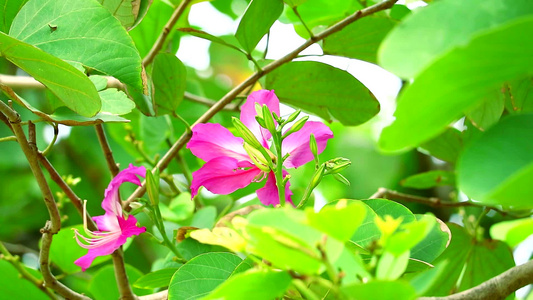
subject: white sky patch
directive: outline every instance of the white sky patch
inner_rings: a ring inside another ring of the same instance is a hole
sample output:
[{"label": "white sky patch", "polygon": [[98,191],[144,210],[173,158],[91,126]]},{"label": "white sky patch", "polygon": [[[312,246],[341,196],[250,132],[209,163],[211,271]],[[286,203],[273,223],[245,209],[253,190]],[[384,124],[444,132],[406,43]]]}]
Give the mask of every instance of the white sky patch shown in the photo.
[{"label": "white sky patch", "polygon": [[228,16],[221,13],[208,2],[201,2],[191,6],[191,8],[188,19],[191,26],[196,26],[200,27],[204,31],[216,36],[226,35],[230,34],[234,34],[239,24],[238,20],[233,20]]},{"label": "white sky patch", "polygon": [[191,36],[182,36],[179,49],[177,53],[177,57],[186,65],[199,70],[205,70],[209,68],[210,64],[209,54],[208,50],[211,43],[207,40]]},{"label": "white sky patch", "polygon": [[[56,143],[65,138],[69,137],[71,131],[71,127],[59,124],[58,127],[58,136],[56,142]],[[54,130],[53,126],[49,125],[46,125],[43,129],[43,138],[46,143],[51,143],[53,139],[54,135]]]}]

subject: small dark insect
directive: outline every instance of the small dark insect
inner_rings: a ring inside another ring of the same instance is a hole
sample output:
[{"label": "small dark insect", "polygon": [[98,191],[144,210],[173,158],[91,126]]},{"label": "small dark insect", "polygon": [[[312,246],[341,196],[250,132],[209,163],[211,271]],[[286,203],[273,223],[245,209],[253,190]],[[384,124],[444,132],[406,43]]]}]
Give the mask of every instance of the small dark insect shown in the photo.
[{"label": "small dark insect", "polygon": [[51,32],[52,32],[56,31],[58,27],[56,26],[58,25],[48,24],[49,27]]}]

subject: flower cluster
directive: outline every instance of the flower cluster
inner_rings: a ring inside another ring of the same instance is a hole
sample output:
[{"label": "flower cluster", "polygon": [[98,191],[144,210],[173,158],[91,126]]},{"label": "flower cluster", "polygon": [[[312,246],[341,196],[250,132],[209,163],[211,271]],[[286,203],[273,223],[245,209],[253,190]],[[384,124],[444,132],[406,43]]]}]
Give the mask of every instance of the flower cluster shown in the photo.
[{"label": "flower cluster", "polygon": [[[81,247],[88,249],[88,253],[73,262],[85,271],[92,263],[96,257],[111,254],[126,242],[127,238],[134,235],[138,235],[146,231],[146,227],[138,227],[136,218],[131,215],[128,216],[124,215],[119,197],[119,188],[122,183],[130,182],[140,186],[141,184],[140,180],[137,176],[145,177],[146,171],[145,167],[136,167],[132,165],[122,171],[113,178],[105,192],[104,199],[102,202],[102,208],[106,211],[104,215],[93,217],[98,229],[97,231],[88,231],[86,219],[84,217],[84,231],[89,237],[84,236],[74,229],[76,240]],[[84,204],[84,216],[85,214],[85,202]]]},{"label": "flower cluster", "polygon": [[[274,173],[265,162],[264,156],[254,154],[258,149],[253,149],[245,143],[243,139],[235,136],[227,129],[218,124],[207,123],[209,124],[198,124],[192,129],[193,135],[187,146],[193,154],[207,162],[197,171],[193,172],[193,180],[191,184],[192,198],[198,193],[198,189],[203,186],[212,193],[219,194],[228,194],[247,186],[252,182],[260,182],[266,178],[266,185],[256,191],[259,200],[265,205],[279,205],[279,196]],[[288,168],[297,168],[314,159],[314,156],[310,149],[310,140],[311,134],[315,136],[318,154],[326,148],[327,140],[333,137],[331,130],[321,122],[307,121],[300,130],[291,133],[283,139],[281,146],[283,158],[283,167]],[[250,94],[241,108],[240,121],[250,130],[268,154],[272,136],[269,130],[261,127],[256,119],[257,114],[256,105],[262,106],[266,105],[271,112],[280,115],[279,100],[273,91],[261,90]],[[292,202],[291,197],[290,185],[288,181],[285,190],[285,197],[287,202]],[[283,169],[283,177],[287,176],[287,172]]]}]

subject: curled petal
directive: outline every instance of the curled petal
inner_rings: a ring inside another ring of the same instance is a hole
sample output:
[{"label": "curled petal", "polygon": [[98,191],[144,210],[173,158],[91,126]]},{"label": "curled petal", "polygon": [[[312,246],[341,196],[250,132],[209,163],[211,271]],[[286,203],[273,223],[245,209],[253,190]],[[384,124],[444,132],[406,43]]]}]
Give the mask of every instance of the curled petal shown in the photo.
[{"label": "curled petal", "polygon": [[[120,227],[118,231],[106,233],[100,233],[103,237],[99,238],[86,238],[81,236],[87,244],[83,245],[79,239],[80,235],[76,233],[76,238],[80,246],[89,249],[87,254],[81,257],[74,262],[77,265],[82,268],[83,271],[90,267],[95,258],[99,256],[108,255],[112,253],[125,243],[128,237],[142,233],[146,231],[146,227],[136,227],[137,219],[133,216],[129,216],[127,220],[120,216],[119,217],[115,217]],[[97,231],[96,234],[99,234]]]},{"label": "curled petal", "polygon": [[235,137],[230,131],[219,124],[208,123],[206,124],[198,124],[193,127],[191,140],[188,142],[187,147],[196,156],[202,159],[206,162],[218,157],[232,157],[239,161],[250,160],[246,152],[243,147],[243,138]]},{"label": "curled petal", "polygon": [[[266,183],[264,187],[257,190],[256,193],[261,203],[267,206],[270,205],[274,206],[280,203],[279,200],[279,195],[277,187],[276,182],[275,176],[273,172],[270,172],[267,179]],[[292,193],[290,189],[290,182],[287,182],[285,189],[285,198],[286,202],[292,203],[291,197]],[[283,169],[283,177],[285,178],[288,173]]]},{"label": "curled petal", "polygon": [[283,156],[290,152],[290,156],[284,161],[284,166],[288,168],[296,168],[312,160],[313,160],[313,155],[310,149],[309,143],[311,134],[314,134],[317,144],[318,155],[325,149],[328,139],[332,138],[333,134],[329,127],[320,122],[309,121],[298,131],[291,134],[282,141],[282,150]]},{"label": "curled petal", "polygon": [[105,191],[104,198],[102,203],[102,207],[106,212],[116,216],[122,216],[122,207],[118,197],[119,193],[119,188],[122,183],[126,182],[130,182],[140,186],[141,182],[137,175],[144,178],[146,174],[146,170],[144,166],[139,167],[133,166],[131,163],[128,168],[125,169],[120,172],[113,178]]},{"label": "curled petal", "polygon": [[205,164],[197,171],[193,172],[193,179],[191,185],[191,194],[193,198],[196,195],[200,186],[204,186],[209,191],[216,194],[228,194],[233,192],[238,189],[243,188],[250,184],[254,179],[257,176],[262,172],[259,168],[252,166],[248,169],[243,169],[244,166],[238,162],[235,158],[227,157],[218,157],[209,161]]},{"label": "curled petal", "polygon": [[268,130],[261,127],[257,122],[255,118],[257,115],[256,108],[255,110],[256,103],[262,106],[266,104],[270,111],[276,113],[279,117],[280,111],[279,104],[279,100],[273,91],[265,90],[261,90],[253,92],[249,95],[246,102],[242,105],[240,119],[252,132],[265,147],[267,146],[267,141],[271,136]]}]

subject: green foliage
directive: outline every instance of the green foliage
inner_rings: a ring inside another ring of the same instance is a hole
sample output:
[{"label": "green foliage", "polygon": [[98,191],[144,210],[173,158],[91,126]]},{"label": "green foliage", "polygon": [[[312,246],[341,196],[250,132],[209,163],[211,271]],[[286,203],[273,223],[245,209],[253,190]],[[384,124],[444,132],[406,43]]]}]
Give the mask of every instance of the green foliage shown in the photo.
[{"label": "green foliage", "polygon": [[166,53],[160,53],[155,57],[153,65],[152,78],[154,82],[153,101],[153,107],[156,115],[172,114],[170,115],[176,114],[176,109],[183,99],[186,85],[186,69],[182,62],[174,55]]},{"label": "green foliage", "polygon": [[152,272],[144,275],[136,280],[133,284],[133,286],[139,288],[144,289],[148,289],[168,287],[173,275],[175,274],[178,269],[174,268],[169,268],[167,269],[163,269]]},{"label": "green foliage", "polygon": [[[107,265],[99,270],[94,276],[89,285],[89,289],[95,300],[99,300],[114,299],[120,296],[118,289],[115,285],[110,285],[107,283],[116,281],[115,276],[114,267],[111,265]],[[129,265],[125,265],[126,274],[133,283],[143,275],[140,271],[133,267]],[[143,295],[150,294],[150,290],[135,288],[134,286],[133,291],[138,295]]]},{"label": "green foliage", "polygon": [[458,180],[460,188],[469,196],[485,203],[498,204],[520,208],[529,208],[533,207],[527,197],[532,191],[532,186],[526,183],[533,177],[533,144],[530,138],[533,127],[533,117],[530,113],[507,117],[484,133],[481,137],[470,144],[465,150],[458,164]]},{"label": "green foliage", "polygon": [[9,35],[24,42],[35,46],[53,55],[65,60],[80,63],[90,70],[113,76],[138,90],[143,90],[143,84],[141,78],[141,59],[131,39],[118,20],[113,17],[108,11],[95,1],[76,0],[70,1],[68,7],[59,2],[51,0],[29,0],[14,20]]},{"label": "green foliage", "polygon": [[314,62],[290,62],[266,76],[266,88],[275,90],[277,95],[282,102],[303,110],[317,115],[329,121],[334,118],[345,125],[358,125],[367,121],[378,113],[380,107],[378,102],[365,86],[347,72],[341,70],[322,63]]},{"label": "green foliage", "polygon": [[18,299],[27,298],[39,300],[44,299],[49,299],[48,296],[41,291],[34,285],[20,277],[18,271],[8,262],[4,260],[0,260],[0,271],[2,274],[2,278],[6,284],[1,285],[0,289],[0,293],[2,293],[3,297],[14,299]]},{"label": "green foliage", "polygon": [[272,24],[276,21],[283,11],[283,4],[282,0],[252,0],[241,20],[235,34],[236,37],[245,50],[250,53],[254,50],[261,38],[269,31]]}]

